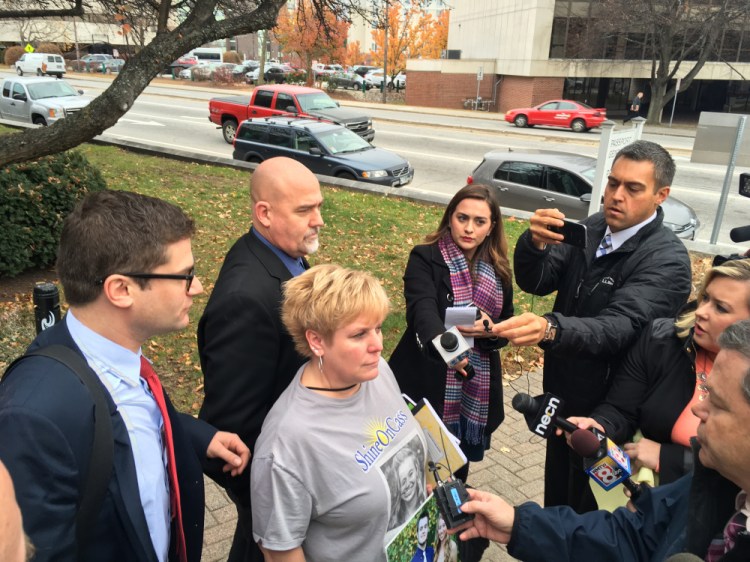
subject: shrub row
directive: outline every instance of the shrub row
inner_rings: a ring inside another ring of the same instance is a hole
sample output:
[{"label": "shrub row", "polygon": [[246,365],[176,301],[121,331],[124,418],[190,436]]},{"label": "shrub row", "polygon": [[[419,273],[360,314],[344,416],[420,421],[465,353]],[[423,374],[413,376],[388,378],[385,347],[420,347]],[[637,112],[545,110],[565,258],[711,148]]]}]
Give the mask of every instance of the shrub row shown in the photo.
[{"label": "shrub row", "polygon": [[0,233],[0,276],[14,276],[30,268],[51,266],[55,261],[57,247],[64,217],[70,212],[77,202],[88,193],[106,189],[106,184],[99,170],[91,165],[79,151],[67,152],[7,166],[0,171]]}]

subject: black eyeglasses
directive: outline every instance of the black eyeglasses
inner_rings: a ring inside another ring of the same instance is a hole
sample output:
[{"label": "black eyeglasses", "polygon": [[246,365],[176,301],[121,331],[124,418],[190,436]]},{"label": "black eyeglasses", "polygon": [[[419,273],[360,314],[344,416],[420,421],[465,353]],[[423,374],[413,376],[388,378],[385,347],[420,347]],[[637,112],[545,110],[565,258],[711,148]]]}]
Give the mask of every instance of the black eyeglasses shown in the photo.
[{"label": "black eyeglasses", "polygon": [[[170,274],[148,273],[122,273],[121,275],[138,279],[159,279],[182,280],[186,280],[186,293],[190,290],[195,274],[192,268],[188,274]],[[102,285],[107,277],[97,279],[96,284],[98,285]]]}]

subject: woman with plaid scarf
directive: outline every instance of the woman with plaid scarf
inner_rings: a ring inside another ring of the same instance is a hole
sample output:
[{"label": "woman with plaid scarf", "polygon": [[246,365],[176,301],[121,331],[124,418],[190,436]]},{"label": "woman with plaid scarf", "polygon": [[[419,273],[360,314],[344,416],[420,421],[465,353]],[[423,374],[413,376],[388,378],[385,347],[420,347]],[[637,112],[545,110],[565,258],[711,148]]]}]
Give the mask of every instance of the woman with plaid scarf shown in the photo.
[{"label": "woman with plaid scarf", "polygon": [[[451,431],[461,439],[461,446],[469,461],[480,461],[489,447],[491,434],[504,419],[501,364],[498,350],[507,344],[507,340],[493,336],[491,329],[494,324],[513,315],[512,276],[507,256],[508,251],[499,204],[490,188],[483,185],[467,185],[456,193],[448,205],[436,231],[426,237],[426,243],[412,248],[404,276],[404,290],[407,309],[407,328],[389,362],[402,391],[416,401],[426,397]],[[475,338],[469,358],[456,365],[457,371],[448,367],[432,344],[433,338],[445,332],[445,313],[447,307],[477,307],[479,317],[473,326],[459,327],[464,336]],[[468,465],[455,473],[465,481],[468,474]],[[476,376],[466,377],[464,369],[470,362]]]}]

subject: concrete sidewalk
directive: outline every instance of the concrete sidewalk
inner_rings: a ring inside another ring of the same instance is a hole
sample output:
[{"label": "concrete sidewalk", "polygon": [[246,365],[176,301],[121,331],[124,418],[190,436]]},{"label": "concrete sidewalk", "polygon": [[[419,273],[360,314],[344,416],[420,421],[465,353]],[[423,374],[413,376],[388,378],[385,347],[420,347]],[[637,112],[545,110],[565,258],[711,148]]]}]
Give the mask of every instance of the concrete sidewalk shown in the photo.
[{"label": "concrete sidewalk", "polygon": [[[504,384],[505,420],[493,435],[492,446],[481,463],[472,463],[469,478],[471,486],[498,494],[514,506],[529,500],[541,503],[543,498],[544,440],[532,435],[522,416],[511,408],[511,401],[516,392],[525,392],[533,395],[541,393],[541,372],[535,371]],[[219,562],[227,559],[236,524],[236,510],[222,489],[211,480],[206,479],[206,501],[203,558],[204,562]],[[514,560],[502,545],[492,544],[481,560],[489,562],[497,562]],[[519,373],[507,373],[515,377]]]}]

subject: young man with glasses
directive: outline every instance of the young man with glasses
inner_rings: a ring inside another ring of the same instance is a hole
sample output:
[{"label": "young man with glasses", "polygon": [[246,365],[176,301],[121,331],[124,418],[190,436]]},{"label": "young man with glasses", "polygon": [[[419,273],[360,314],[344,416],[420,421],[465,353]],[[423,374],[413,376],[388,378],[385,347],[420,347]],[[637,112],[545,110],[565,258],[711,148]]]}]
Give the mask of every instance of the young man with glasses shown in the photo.
[{"label": "young man with glasses", "polygon": [[[36,560],[199,561],[201,556],[204,514],[203,471],[241,473],[248,464],[249,451],[236,434],[218,431],[203,421],[175,412],[149,360],[141,352],[142,345],[154,336],[186,328],[193,297],[202,292],[202,284],[193,274],[194,262],[191,246],[194,224],[178,207],[161,200],[128,192],[106,191],[88,195],[65,220],[58,252],[57,269],[70,309],[62,322],[38,335],[28,351],[64,346],[84,358],[93,379],[89,389],[67,365],[47,357],[33,356],[20,361],[0,386],[0,456],[13,477],[25,528],[36,548]],[[101,468],[101,457],[92,453],[95,432],[103,422],[94,403],[99,395],[106,399],[113,442],[111,472],[103,499],[97,505],[83,545],[76,515],[88,493],[87,484]]]}]

